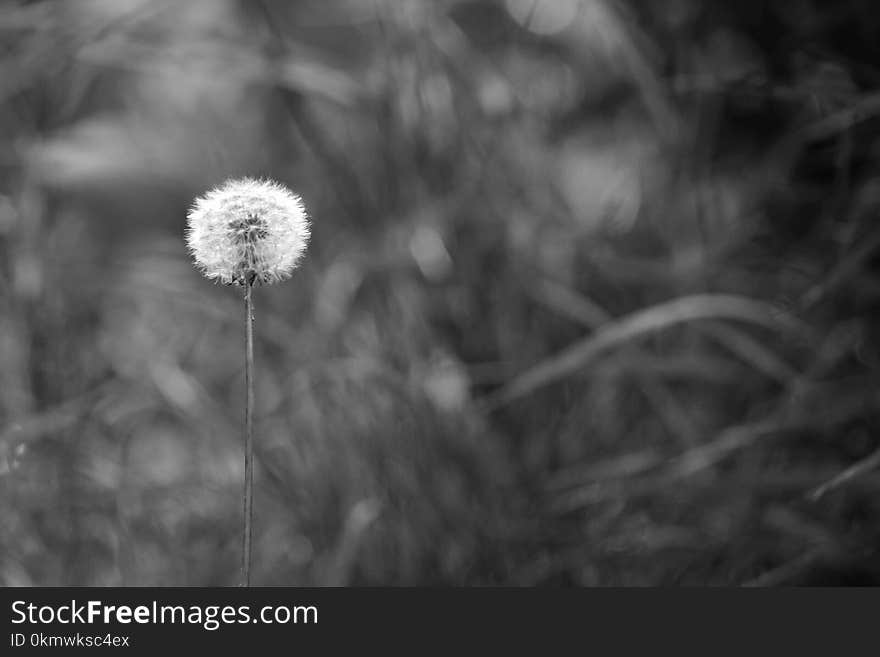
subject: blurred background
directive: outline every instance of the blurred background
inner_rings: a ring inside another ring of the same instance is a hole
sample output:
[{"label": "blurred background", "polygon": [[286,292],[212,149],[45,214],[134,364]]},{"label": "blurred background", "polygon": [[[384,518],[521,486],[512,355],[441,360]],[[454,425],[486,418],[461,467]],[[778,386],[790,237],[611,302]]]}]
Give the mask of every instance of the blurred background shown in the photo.
[{"label": "blurred background", "polygon": [[880,352],[880,225],[880,15],[870,0],[771,2],[560,0],[72,0],[4,2],[0,7],[0,579],[3,585],[235,585],[240,556],[244,376],[242,290],[212,285],[194,270],[181,239],[191,199],[232,175],[270,176],[300,192],[314,220],[309,255],[291,282],[256,289],[257,414],[254,582],[269,585],[739,585],[880,584]]}]

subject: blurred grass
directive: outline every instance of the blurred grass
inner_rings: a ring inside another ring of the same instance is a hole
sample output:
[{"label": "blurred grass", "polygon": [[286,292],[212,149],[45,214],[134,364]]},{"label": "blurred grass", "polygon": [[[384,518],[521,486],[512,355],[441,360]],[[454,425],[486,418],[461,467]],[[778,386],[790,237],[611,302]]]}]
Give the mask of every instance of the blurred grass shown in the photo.
[{"label": "blurred grass", "polygon": [[679,2],[647,6],[598,0],[300,1],[8,2],[0,10],[0,510],[0,582],[6,585],[201,585],[234,583],[238,565],[243,395],[241,301],[233,289],[212,287],[190,267],[181,236],[190,198],[231,175],[272,175],[300,192],[315,218],[311,253],[293,281],[257,292],[258,379],[255,580],[257,584],[767,585],[880,582],[877,303],[877,144],[875,15],[864,2],[783,5]]}]

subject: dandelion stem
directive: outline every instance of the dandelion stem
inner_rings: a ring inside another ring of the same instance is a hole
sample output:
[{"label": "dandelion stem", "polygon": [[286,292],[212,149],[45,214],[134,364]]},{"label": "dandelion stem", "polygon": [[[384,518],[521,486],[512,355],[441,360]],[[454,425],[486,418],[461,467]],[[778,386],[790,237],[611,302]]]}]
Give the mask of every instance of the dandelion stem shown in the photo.
[{"label": "dandelion stem", "polygon": [[246,330],[245,370],[246,386],[245,433],[245,456],[244,460],[245,470],[244,493],[244,521],[242,560],[242,586],[246,587],[250,586],[253,507],[253,423],[254,389],[253,322],[252,279],[245,284]]}]

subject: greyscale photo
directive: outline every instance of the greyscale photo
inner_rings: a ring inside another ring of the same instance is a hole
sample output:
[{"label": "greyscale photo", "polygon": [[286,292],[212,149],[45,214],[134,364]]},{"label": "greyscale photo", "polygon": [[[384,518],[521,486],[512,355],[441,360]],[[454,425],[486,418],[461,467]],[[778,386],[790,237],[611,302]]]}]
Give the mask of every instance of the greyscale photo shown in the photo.
[{"label": "greyscale photo", "polygon": [[[880,585],[880,12],[874,2],[667,0],[6,0],[0,4],[0,587],[846,587]],[[186,624],[209,632],[235,622],[258,628],[317,622],[320,605],[309,599],[200,606],[174,600],[112,602],[82,593],[60,606],[18,598],[9,646],[128,646],[128,633],[63,639],[39,625],[59,622]]]}]

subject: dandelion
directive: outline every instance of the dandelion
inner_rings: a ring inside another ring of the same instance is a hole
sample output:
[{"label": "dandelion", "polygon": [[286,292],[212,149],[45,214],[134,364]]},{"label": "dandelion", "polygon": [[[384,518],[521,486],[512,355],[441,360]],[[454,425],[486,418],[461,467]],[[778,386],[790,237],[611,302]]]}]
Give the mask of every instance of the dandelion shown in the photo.
[{"label": "dandelion", "polygon": [[244,516],[242,559],[242,586],[250,586],[253,503],[253,413],[254,403],[253,310],[252,289],[255,283],[270,284],[289,278],[303,256],[310,236],[309,223],[305,209],[300,198],[282,185],[271,181],[244,178],[228,181],[197,199],[188,213],[186,243],[198,269],[209,279],[228,285],[243,285],[246,310],[245,375],[246,379]]},{"label": "dandelion", "polygon": [[246,285],[253,282],[269,284],[289,278],[304,253],[309,237],[309,225],[305,209],[299,197],[278,183],[246,178],[238,180],[230,180],[197,199],[188,215],[189,224],[186,238],[187,244],[197,266],[208,278],[227,285]]}]

